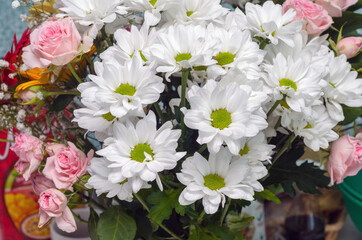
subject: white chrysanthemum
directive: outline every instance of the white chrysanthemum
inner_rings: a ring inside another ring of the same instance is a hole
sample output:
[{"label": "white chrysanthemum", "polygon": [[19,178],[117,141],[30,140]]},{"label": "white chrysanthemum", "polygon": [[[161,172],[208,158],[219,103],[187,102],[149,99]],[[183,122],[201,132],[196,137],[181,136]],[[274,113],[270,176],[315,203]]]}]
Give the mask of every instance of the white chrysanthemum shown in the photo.
[{"label": "white chrysanthemum", "polygon": [[331,118],[337,121],[342,121],[344,118],[342,106],[339,104],[344,104],[351,107],[358,107],[362,106],[362,79],[357,77],[358,73],[354,71],[351,71],[351,65],[347,61],[346,57],[343,53],[342,55],[337,57],[332,56],[331,55],[332,59],[329,66],[329,75],[322,82],[324,95],[326,102],[327,110]]},{"label": "white chrysanthemum", "polygon": [[267,127],[267,123],[265,119],[265,113],[261,111],[260,102],[250,98],[250,93],[242,89],[242,87],[235,83],[231,83],[222,89],[219,84],[213,80],[208,80],[206,84],[202,87],[194,86],[188,91],[188,98],[190,103],[191,109],[187,110],[184,109],[185,113],[184,121],[187,127],[198,130],[199,136],[197,140],[198,144],[207,144],[208,148],[211,153],[217,153],[223,143],[226,143],[232,153],[237,155],[241,148],[241,143],[240,139],[243,137],[252,137],[257,135],[259,131]]},{"label": "white chrysanthemum", "polygon": [[164,89],[164,85],[162,82],[162,78],[156,75],[151,66],[144,66],[141,58],[138,52],[133,58],[122,65],[116,60],[103,63],[95,62],[95,70],[98,75],[88,75],[92,82],[83,83],[78,86],[78,90],[81,92],[82,100],[87,106],[95,102],[102,108],[97,113],[98,115],[109,114],[109,113],[115,117],[120,118],[125,116],[131,111],[137,111],[140,115],[144,115],[143,109],[146,105],[151,104],[157,101]]},{"label": "white chrysanthemum", "polygon": [[211,22],[219,23],[223,23],[223,17],[227,14],[229,10],[225,8],[220,5],[220,0],[179,0],[177,5],[173,5],[167,12],[166,10],[166,15],[169,21],[174,21],[178,23],[185,24],[195,24],[206,25]]},{"label": "white chrysanthemum", "polygon": [[260,79],[260,68],[259,66],[263,60],[265,52],[259,49],[259,45],[252,41],[249,30],[242,31],[236,28],[233,28],[227,31],[227,30],[220,28],[214,28],[211,24],[208,28],[208,30],[211,34],[213,38],[219,39],[221,43],[216,46],[215,58],[218,63],[207,68],[208,77],[212,78],[216,78],[217,76],[224,75],[230,70],[236,68],[242,72],[247,78],[254,79]]},{"label": "white chrysanthemum", "polygon": [[139,30],[136,26],[132,25],[130,31],[123,29],[119,29],[114,33],[114,37],[116,40],[117,44],[106,49],[100,56],[103,61],[114,60],[112,59],[117,59],[118,62],[122,63],[132,58],[135,54],[139,53],[143,61],[147,62],[147,60],[143,54],[142,50],[154,42],[155,34],[155,30],[153,27],[149,34],[149,28],[147,25],[143,25]]},{"label": "white chrysanthemum", "polygon": [[232,154],[224,147],[216,154],[210,154],[208,161],[198,153],[195,153],[194,156],[187,158],[183,163],[181,173],[177,173],[177,177],[180,182],[186,186],[179,197],[179,201],[181,205],[189,205],[202,198],[202,203],[207,214],[212,214],[218,211],[220,203],[224,208],[225,200],[225,195],[233,199],[243,199],[249,201],[253,201],[254,192],[253,187],[244,183],[249,174],[250,169],[248,161],[232,161]]},{"label": "white chrysanthemum", "polygon": [[239,152],[239,156],[243,159],[246,159],[252,161],[270,161],[273,151],[273,150],[275,146],[273,145],[269,145],[267,142],[265,135],[261,132],[259,134],[254,137],[248,138],[244,138],[240,141],[242,141],[242,148]]},{"label": "white chrysanthemum", "polygon": [[[123,200],[131,202],[133,199],[133,193],[137,193],[141,189],[146,188],[150,188],[151,186],[145,182],[139,179],[133,178],[126,178],[119,182],[114,183],[109,181],[108,177],[110,173],[110,168],[107,167],[112,163],[104,158],[93,158],[90,162],[88,169],[88,171],[91,176],[87,183],[85,187],[95,189],[97,196],[102,194],[107,193],[106,198],[112,198],[116,196],[121,200]],[[141,184],[137,189],[132,186],[140,184],[134,184],[134,182],[140,182]]]},{"label": "white chrysanthemum", "polygon": [[284,111],[284,114],[282,116],[282,126],[287,128],[292,131],[295,135],[303,137],[305,145],[310,148],[314,151],[319,151],[320,148],[328,148],[330,142],[335,141],[339,137],[337,133],[332,130],[337,124],[338,122],[330,118],[330,117],[326,109],[323,105],[315,106],[311,109],[312,113],[310,116],[301,113],[289,111]]},{"label": "white chrysanthemum", "polygon": [[181,130],[172,130],[172,126],[171,122],[166,122],[157,131],[157,124],[155,115],[151,110],[148,115],[137,123],[136,126],[130,123],[126,126],[122,124],[114,124],[114,137],[106,139],[105,143],[107,146],[96,153],[103,156],[113,163],[108,167],[112,169],[108,179],[112,182],[120,182],[125,178],[129,178],[138,177],[144,181],[156,181],[162,191],[162,185],[157,173],[166,170],[170,170],[174,168],[179,160],[187,153],[183,152],[176,152],[177,145],[178,140],[181,134]]},{"label": "white chrysanthemum", "polygon": [[261,6],[256,4],[248,3],[246,4],[245,9],[246,18],[248,25],[249,29],[257,36],[268,39],[270,40],[272,44],[278,44],[279,40],[284,42],[290,46],[294,46],[293,38],[296,33],[301,31],[304,21],[299,20],[297,21],[293,21],[296,14],[294,10],[290,9],[283,14],[282,6],[278,4],[275,4],[271,1],[267,1]]},{"label": "white chrysanthemum", "polygon": [[123,0],[75,0],[59,0],[57,5],[61,8],[59,8],[63,13],[57,14],[57,17],[61,17],[68,16],[72,18],[76,22],[83,26],[92,26],[88,31],[90,37],[95,38],[99,30],[107,23],[111,23],[115,21],[117,17],[117,14],[126,14],[127,10],[123,5],[122,7]]},{"label": "white chrysanthemum", "polygon": [[213,50],[209,48],[212,42],[206,41],[206,29],[200,26],[186,25],[188,26],[180,25],[173,25],[158,32],[158,43],[153,45],[145,51],[146,59],[151,58],[150,61],[155,61],[157,68],[155,69],[159,72],[166,72],[166,79],[168,79],[171,74],[178,72],[183,68],[187,69],[192,67],[207,66],[214,64],[216,61],[212,59]]},{"label": "white chrysanthemum", "polygon": [[159,23],[161,19],[161,12],[167,10],[171,6],[177,4],[178,0],[128,0],[124,3],[132,10],[140,12],[143,12],[144,14],[145,23],[150,26],[153,26]]},{"label": "white chrysanthemum", "polygon": [[265,80],[266,83],[270,88],[273,91],[275,100],[282,100],[281,105],[284,107],[293,109],[294,111],[301,112],[304,107],[313,105],[319,100],[322,94],[321,88],[319,84],[321,79],[321,73],[313,70],[310,65],[305,63],[302,59],[294,60],[291,56],[285,57],[279,53],[273,61],[273,64],[264,64],[264,68],[267,73]]}]

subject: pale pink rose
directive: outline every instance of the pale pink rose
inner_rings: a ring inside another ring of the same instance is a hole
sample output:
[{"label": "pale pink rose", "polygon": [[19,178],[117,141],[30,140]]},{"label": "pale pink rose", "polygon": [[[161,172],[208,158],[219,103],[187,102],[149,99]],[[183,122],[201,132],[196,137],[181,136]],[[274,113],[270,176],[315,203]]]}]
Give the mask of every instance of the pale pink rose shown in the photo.
[{"label": "pale pink rose", "polygon": [[338,42],[337,47],[339,54],[344,54],[348,57],[346,58],[350,58],[357,54],[360,50],[362,46],[362,37],[346,37],[348,38],[344,38]]},{"label": "pale pink rose", "polygon": [[57,154],[60,151],[65,148],[67,148],[67,146],[63,144],[52,143],[48,143],[46,146],[46,152],[50,155],[48,156],[53,156]]},{"label": "pale pink rose", "polygon": [[39,213],[40,217],[38,227],[40,228],[44,226],[51,218],[55,218],[55,221],[59,229],[68,233],[76,231],[77,227],[75,222],[74,217],[71,211],[67,205],[67,199],[65,195],[60,191],[56,189],[52,188],[46,190],[41,193],[38,201],[39,205]]},{"label": "pale pink rose", "polygon": [[30,36],[30,45],[24,48],[24,52],[22,58],[25,64],[31,68],[46,68],[51,64],[59,66],[65,65],[75,58],[81,45],[81,37],[74,23],[71,18],[58,19],[50,18],[39,27],[32,32]]},{"label": "pale pink rose", "polygon": [[47,162],[43,171],[44,176],[52,180],[58,189],[65,189],[73,191],[72,184],[78,181],[78,178],[84,175],[86,171],[89,161],[94,155],[94,151],[92,150],[88,152],[87,156],[72,143],[68,142],[69,147],[62,148],[53,155],[47,158]]},{"label": "pale pink rose", "polygon": [[21,175],[23,172],[23,176],[26,181],[29,180],[31,173],[37,170],[41,163],[44,157],[44,153],[43,142],[39,139],[33,136],[26,134],[20,134],[15,138],[15,143],[10,149],[16,153],[19,157],[19,160],[15,163],[15,168]]},{"label": "pale pink rose", "polygon": [[19,98],[23,100],[23,102],[27,103],[30,102],[37,97],[37,94],[34,92],[28,89],[23,90],[19,91],[18,96]]},{"label": "pale pink rose", "polygon": [[330,185],[333,185],[336,180],[337,184],[341,183],[345,177],[349,176],[353,176],[357,174],[362,168],[362,130],[360,130],[356,137],[352,137],[348,135],[339,138],[339,139],[332,143],[327,168],[330,175],[331,180]]},{"label": "pale pink rose", "polygon": [[39,195],[44,191],[51,188],[55,188],[55,186],[53,182],[49,179],[44,176],[45,175],[39,174],[35,174],[37,175],[32,175],[31,180],[32,186],[35,193]]},{"label": "pale pink rose", "polygon": [[288,0],[283,3],[283,11],[286,12],[290,9],[295,9],[296,13],[294,20],[305,20],[304,29],[311,35],[319,35],[330,27],[333,22],[332,18],[328,14],[320,5],[316,4],[309,0]]},{"label": "pale pink rose", "polygon": [[342,11],[344,11],[349,7],[357,3],[357,0],[317,0],[316,3],[322,6],[328,13],[331,17],[341,17],[342,15]]}]

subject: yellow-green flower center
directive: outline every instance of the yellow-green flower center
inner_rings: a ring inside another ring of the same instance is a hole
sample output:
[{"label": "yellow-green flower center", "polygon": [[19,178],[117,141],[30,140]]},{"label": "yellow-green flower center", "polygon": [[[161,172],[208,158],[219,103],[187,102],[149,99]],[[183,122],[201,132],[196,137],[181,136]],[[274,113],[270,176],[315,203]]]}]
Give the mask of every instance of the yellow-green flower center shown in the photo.
[{"label": "yellow-green flower center", "polygon": [[297,86],[295,82],[289,79],[285,78],[284,78],[279,81],[279,85],[280,87],[284,86],[288,87],[286,88],[289,89],[291,88],[295,90],[296,92],[297,90]]},{"label": "yellow-green flower center", "polygon": [[229,52],[222,52],[218,53],[215,57],[215,59],[221,67],[222,66],[232,63],[233,61],[234,63],[235,55]]},{"label": "yellow-green flower center", "polygon": [[210,116],[212,120],[211,125],[216,128],[218,128],[221,130],[228,127],[232,122],[231,115],[226,109],[220,109],[213,111]]},{"label": "yellow-green flower center", "polygon": [[195,11],[187,11],[186,13],[189,18],[194,12]]},{"label": "yellow-green flower center", "polygon": [[245,155],[249,153],[249,147],[245,144],[244,148],[239,151],[239,155],[241,156]]},{"label": "yellow-green flower center", "polygon": [[139,144],[135,146],[133,150],[132,149],[130,156],[131,154],[131,159],[135,161],[142,162],[140,163],[144,162],[145,158],[146,158],[145,153],[149,154],[152,158],[154,155],[152,148],[151,149],[150,145],[143,143],[144,144]]},{"label": "yellow-green flower center", "polygon": [[115,119],[115,115],[114,117],[109,111],[109,113],[103,114],[102,117],[108,121],[110,121],[110,122],[114,120]]},{"label": "yellow-green flower center", "polygon": [[135,87],[134,87],[127,83],[128,84],[122,84],[115,90],[115,94],[116,93],[123,95],[133,96],[134,95],[136,91]]},{"label": "yellow-green flower center", "polygon": [[192,56],[191,54],[187,53],[182,53],[178,54],[175,58],[176,62],[178,62],[186,60],[190,60]]},{"label": "yellow-green flower center", "polygon": [[196,66],[192,68],[196,71],[206,71],[207,70],[207,66]]},{"label": "yellow-green flower center", "polygon": [[204,177],[204,186],[205,186],[212,190],[217,190],[223,188],[225,186],[225,182],[223,178],[216,174],[209,174]]},{"label": "yellow-green flower center", "polygon": [[309,129],[313,127],[309,122],[305,127],[304,129]]},{"label": "yellow-green flower center", "polygon": [[152,6],[156,6],[155,5],[157,1],[158,0],[150,0],[149,2]]}]

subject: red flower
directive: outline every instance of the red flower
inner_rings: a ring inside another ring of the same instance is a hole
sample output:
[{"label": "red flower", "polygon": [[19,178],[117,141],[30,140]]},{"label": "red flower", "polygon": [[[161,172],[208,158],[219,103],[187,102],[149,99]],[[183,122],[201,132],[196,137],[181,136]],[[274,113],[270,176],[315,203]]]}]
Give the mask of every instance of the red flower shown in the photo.
[{"label": "red flower", "polygon": [[18,79],[14,78],[9,78],[9,74],[16,72],[16,68],[15,63],[19,63],[19,66],[22,62],[21,57],[23,47],[24,47],[30,44],[30,35],[31,31],[30,29],[26,29],[22,35],[21,39],[17,42],[16,34],[14,34],[14,39],[11,48],[11,50],[5,55],[4,60],[8,62],[9,62],[9,67],[4,69],[0,76],[0,83],[4,82],[6,84],[10,86],[12,86],[16,84]]}]

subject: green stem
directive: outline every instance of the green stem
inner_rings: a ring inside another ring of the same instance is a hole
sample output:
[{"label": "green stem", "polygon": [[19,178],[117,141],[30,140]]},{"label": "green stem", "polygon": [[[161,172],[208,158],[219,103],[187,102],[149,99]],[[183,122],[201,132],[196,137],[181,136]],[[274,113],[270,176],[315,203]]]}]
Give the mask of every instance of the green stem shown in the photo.
[{"label": "green stem", "polygon": [[93,62],[87,54],[83,54],[84,57],[88,63],[90,67],[91,73],[94,74],[95,74],[94,67],[94,63]]},{"label": "green stem", "polygon": [[166,186],[166,188],[171,189],[173,188],[167,183],[167,182],[164,176],[160,174],[159,174],[162,184]]},{"label": "green stem", "polygon": [[198,224],[201,224],[204,216],[206,213],[204,209],[203,211],[200,215],[197,221]]},{"label": "green stem", "polygon": [[[180,109],[186,106],[186,90],[188,77],[189,71],[188,69],[186,70],[182,70],[182,78],[181,82],[182,86],[181,91],[181,98]],[[183,136],[184,136],[186,129],[184,121],[184,115],[181,111],[181,131]]]},{"label": "green stem", "polygon": [[[183,240],[180,238],[165,226],[161,223],[159,223],[155,221],[152,219],[150,219],[152,222],[158,225],[170,235],[175,239],[179,240]],[[150,211],[146,203],[138,194],[134,193],[134,195],[144,208],[147,212],[151,212]]]},{"label": "green stem", "polygon": [[107,209],[105,207],[94,200],[93,201],[92,196],[89,197],[80,192],[76,193],[79,195],[80,195],[88,200],[92,202],[92,204],[95,204],[93,205],[99,208],[99,209],[103,210]]},{"label": "green stem", "polygon": [[272,167],[279,158],[288,150],[293,142],[296,138],[296,137],[298,137],[293,134],[291,134],[287,140],[284,145],[273,159],[271,164],[268,166],[268,170]]},{"label": "green stem", "polygon": [[207,144],[204,144],[198,151],[198,153],[202,154],[207,148]]},{"label": "green stem", "polygon": [[79,96],[80,94],[80,92],[76,91],[72,91],[68,92],[46,92],[44,95],[45,97],[57,95],[74,95]]},{"label": "green stem", "polygon": [[224,219],[228,211],[229,207],[231,203],[231,198],[228,198],[227,203],[222,213],[220,220],[220,226],[222,226],[224,221]]},{"label": "green stem", "polygon": [[83,83],[83,82],[75,71],[72,65],[70,64],[72,63],[68,63],[67,65],[72,74],[76,79],[79,83]]},{"label": "green stem", "polygon": [[153,104],[154,108],[155,108],[158,115],[161,121],[161,123],[164,123],[165,122],[165,118],[164,117],[161,109],[158,103],[159,102],[157,102]]},{"label": "green stem", "polygon": [[276,108],[278,107],[282,100],[278,100],[278,102],[277,100],[267,114],[267,118],[269,118],[269,117]]},{"label": "green stem", "polygon": [[356,120],[355,119],[353,126],[354,131],[355,135],[357,134],[358,130],[358,125]]},{"label": "green stem", "polygon": [[16,142],[12,140],[0,139],[0,142],[7,142],[14,143]]}]

